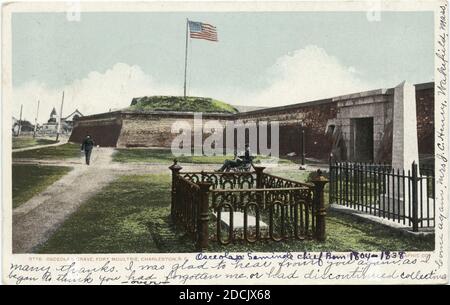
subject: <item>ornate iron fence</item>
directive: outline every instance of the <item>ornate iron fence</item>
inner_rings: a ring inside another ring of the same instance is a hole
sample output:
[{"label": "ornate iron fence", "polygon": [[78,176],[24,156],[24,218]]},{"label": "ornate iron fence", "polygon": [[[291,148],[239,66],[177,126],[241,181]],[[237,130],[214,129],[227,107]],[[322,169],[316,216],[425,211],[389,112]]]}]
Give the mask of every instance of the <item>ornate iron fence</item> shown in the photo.
[{"label": "ornate iron fence", "polygon": [[326,214],[323,197],[323,189],[327,181],[319,172],[310,184],[295,181],[264,173],[264,167],[256,167],[254,172],[181,172],[181,168],[176,161],[170,168],[172,172],[172,192],[171,215],[173,223],[180,228],[187,231],[195,242],[198,250],[206,249],[211,241],[226,245],[232,243],[253,243],[260,240],[269,241],[316,239],[321,241],[325,240],[325,220]]},{"label": "ornate iron fence", "polygon": [[419,172],[417,164],[413,163],[411,169],[394,169],[387,165],[381,164],[335,162],[330,159],[330,194],[329,198],[330,204],[334,203],[399,223],[410,227],[417,232],[419,228],[434,227],[435,223],[435,188],[434,170],[426,167],[421,167]]}]

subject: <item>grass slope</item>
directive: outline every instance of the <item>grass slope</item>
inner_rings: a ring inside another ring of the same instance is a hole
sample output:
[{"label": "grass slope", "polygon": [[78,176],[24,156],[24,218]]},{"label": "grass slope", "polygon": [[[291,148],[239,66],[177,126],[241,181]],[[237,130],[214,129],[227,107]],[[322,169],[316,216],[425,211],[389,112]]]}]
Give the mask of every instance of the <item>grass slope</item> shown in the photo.
[{"label": "grass slope", "polygon": [[[40,253],[117,253],[194,252],[194,243],[180,231],[175,231],[170,222],[170,175],[143,175],[141,176],[123,176],[106,187],[102,191],[80,207],[39,250]],[[280,251],[346,251],[355,250],[364,251],[387,250],[431,250],[434,246],[433,237],[415,237],[405,236],[398,232],[377,224],[372,223],[350,216],[330,212],[327,216],[327,240],[323,243],[312,241],[273,242],[269,243],[261,242],[251,245],[238,244],[227,246],[221,246],[213,242],[208,251],[261,251],[265,252]]]},{"label": "grass slope", "polygon": [[72,169],[69,167],[49,166],[27,165],[12,165],[12,196],[13,208],[16,208],[34,196],[44,190],[50,185],[59,179]]},{"label": "grass slope", "polygon": [[130,106],[126,110],[141,111],[153,111],[157,110],[164,111],[175,111],[198,112],[202,112],[209,113],[213,112],[224,113],[236,113],[239,111],[234,107],[221,101],[210,98],[198,97],[187,97],[186,100],[182,97],[178,96],[145,96],[147,97],[134,98]]}]

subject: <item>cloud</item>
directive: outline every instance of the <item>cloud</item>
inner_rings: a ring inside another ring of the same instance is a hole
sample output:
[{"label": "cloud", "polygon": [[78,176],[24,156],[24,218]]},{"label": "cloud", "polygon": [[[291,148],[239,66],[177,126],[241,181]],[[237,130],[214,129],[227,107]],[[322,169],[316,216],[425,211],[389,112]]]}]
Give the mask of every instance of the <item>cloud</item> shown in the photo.
[{"label": "cloud", "polygon": [[59,114],[60,109],[62,92],[64,91],[65,97],[63,111],[63,116],[69,115],[73,110],[78,109],[85,115],[106,112],[110,109],[119,109],[129,106],[133,97],[148,95],[157,95],[172,94],[179,91],[172,87],[158,84],[152,77],[147,74],[138,66],[133,66],[123,63],[117,63],[111,68],[102,73],[95,71],[89,73],[86,77],[61,88],[50,88],[44,83],[40,83],[33,81],[18,87],[13,88],[13,116],[19,117],[20,105],[23,104],[23,118],[34,122],[37,100],[40,99],[39,122],[45,122],[54,106]]},{"label": "cloud", "polygon": [[346,94],[367,90],[375,89],[376,85],[368,83],[360,77],[364,76],[353,67],[348,67],[341,63],[337,58],[330,55],[323,49],[317,46],[309,45],[277,59],[274,65],[269,68],[265,76],[267,83],[265,88],[258,92],[252,92],[241,98],[242,104],[264,106],[277,106],[316,100]]},{"label": "cloud", "polygon": [[[207,96],[220,99],[238,105],[267,106],[278,106],[309,101],[367,90],[376,89],[377,85],[368,83],[362,79],[363,75],[353,67],[342,64],[337,58],[330,55],[323,49],[317,46],[311,45],[280,57],[265,73],[262,78],[266,80],[265,86],[258,90],[251,90],[245,87],[237,88],[191,88],[190,93],[197,96]],[[41,100],[39,122],[45,122],[54,106],[59,114],[62,91],[66,92],[63,113],[65,117],[77,108],[85,115],[100,113],[129,106],[133,97],[149,95],[170,95],[179,94],[180,90],[178,85],[158,83],[153,76],[145,73],[139,66],[122,63],[118,63],[103,73],[95,71],[89,73],[86,77],[61,88],[50,88],[44,83],[30,82],[18,87],[13,88],[13,115],[18,117],[20,110],[20,104],[24,105],[23,117],[28,120],[34,121],[37,100]]]}]

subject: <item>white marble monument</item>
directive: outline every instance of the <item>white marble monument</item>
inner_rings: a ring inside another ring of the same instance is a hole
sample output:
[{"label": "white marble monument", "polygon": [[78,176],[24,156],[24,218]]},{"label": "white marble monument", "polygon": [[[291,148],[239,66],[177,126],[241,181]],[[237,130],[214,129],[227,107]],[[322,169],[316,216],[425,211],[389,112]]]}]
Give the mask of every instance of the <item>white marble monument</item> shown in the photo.
[{"label": "white marble monument", "polygon": [[[415,87],[405,81],[394,88],[393,115],[392,163],[392,167],[397,174],[397,169],[405,170],[405,176],[412,168],[412,163],[417,164],[418,174],[420,178],[417,130]],[[395,177],[391,177],[385,180],[389,185],[389,193],[386,192],[384,199],[380,204],[384,203],[384,209],[402,216],[409,217],[412,213],[409,204],[413,200],[410,198],[411,190],[411,184],[408,183],[408,179],[405,179],[405,187],[403,184],[403,179],[398,179]],[[418,215],[427,219],[428,215],[432,216],[434,212],[432,203],[427,208],[427,189],[426,178],[424,176],[418,183]],[[419,190],[422,189],[422,197]]]},{"label": "white marble monument", "polygon": [[392,153],[392,168],[397,169],[410,169],[413,162],[419,164],[418,144],[417,133],[416,103],[415,90],[415,86],[404,81],[394,89],[393,116],[393,130]]}]

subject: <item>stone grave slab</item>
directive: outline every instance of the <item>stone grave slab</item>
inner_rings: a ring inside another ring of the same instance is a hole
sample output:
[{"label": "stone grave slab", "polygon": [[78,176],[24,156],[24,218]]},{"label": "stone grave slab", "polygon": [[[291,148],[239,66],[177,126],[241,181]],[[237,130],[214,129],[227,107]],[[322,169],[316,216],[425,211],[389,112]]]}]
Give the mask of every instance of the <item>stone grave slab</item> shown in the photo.
[{"label": "stone grave slab", "polygon": [[[242,212],[233,212],[233,225],[234,229],[243,229],[244,227],[244,213]],[[228,228],[230,225],[230,212],[221,212],[221,222]],[[249,215],[248,214],[247,219],[248,228],[255,228],[256,226],[256,217],[254,216]],[[260,220],[259,225],[260,229],[263,229],[268,228],[268,225],[264,222]],[[214,215],[217,219],[217,213],[213,212]]]}]

